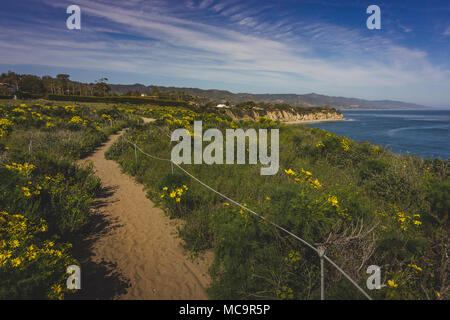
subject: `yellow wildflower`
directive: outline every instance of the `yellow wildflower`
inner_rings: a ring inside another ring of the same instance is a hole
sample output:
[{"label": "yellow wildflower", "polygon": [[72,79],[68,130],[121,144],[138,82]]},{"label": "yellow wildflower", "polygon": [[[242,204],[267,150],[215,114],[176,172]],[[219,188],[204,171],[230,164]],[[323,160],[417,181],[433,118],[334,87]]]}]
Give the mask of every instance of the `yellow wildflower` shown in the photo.
[{"label": "yellow wildflower", "polygon": [[328,202],[331,203],[332,206],[338,207],[338,200],[336,196],[333,196],[329,195]]},{"label": "yellow wildflower", "polygon": [[296,174],[296,172],[295,172],[291,169],[286,170],[285,168],[285,172],[286,174],[295,176]]},{"label": "yellow wildflower", "polygon": [[22,261],[22,259],[20,258],[15,258],[11,260],[11,265],[12,263],[13,267],[17,267],[21,265]]},{"label": "yellow wildflower", "polygon": [[397,285],[393,280],[388,280],[388,285],[393,288],[397,288],[398,287],[398,283]]},{"label": "yellow wildflower", "polygon": [[13,240],[11,244],[11,247],[14,248],[18,247],[20,244],[18,240]]}]

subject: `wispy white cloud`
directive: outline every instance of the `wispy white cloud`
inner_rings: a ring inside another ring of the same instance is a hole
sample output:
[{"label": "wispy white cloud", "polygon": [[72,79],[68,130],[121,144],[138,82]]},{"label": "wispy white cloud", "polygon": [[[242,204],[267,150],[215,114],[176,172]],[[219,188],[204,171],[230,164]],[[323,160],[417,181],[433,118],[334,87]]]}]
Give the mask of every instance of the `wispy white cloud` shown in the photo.
[{"label": "wispy white cloud", "polygon": [[404,32],[408,33],[413,31],[413,29],[402,25],[399,25],[399,26]]},{"label": "wispy white cloud", "polygon": [[199,8],[202,9],[204,9],[210,6],[214,1],[215,0],[204,0],[199,4]]},{"label": "wispy white cloud", "polygon": [[443,35],[450,36],[450,26],[446,27],[448,28],[443,32]]},{"label": "wispy white cloud", "polygon": [[[104,1],[78,0],[83,15],[87,15],[90,21],[101,19],[105,24],[84,27],[79,33],[59,29],[43,33],[42,29],[26,31],[2,28],[5,32],[0,35],[0,60],[9,64],[33,64],[66,67],[72,66],[139,74],[160,74],[178,78],[208,80],[213,79],[218,82],[240,84],[245,88],[259,88],[266,91],[291,92],[320,91],[324,93],[375,98],[401,98],[406,88],[413,88],[417,96],[426,92],[434,83],[436,88],[450,85],[450,71],[440,66],[431,64],[425,51],[401,46],[381,36],[367,36],[358,31],[325,22],[314,23],[294,21],[287,16],[274,22],[265,21],[261,15],[267,8],[246,8],[242,3],[225,1],[187,1],[184,8],[207,10],[231,21],[220,21],[216,24],[182,17],[182,8],[176,8],[164,1],[148,3],[137,0],[119,5]],[[63,8],[63,3],[45,0],[48,5]],[[105,38],[104,33],[115,33],[123,35],[115,38]]]}]

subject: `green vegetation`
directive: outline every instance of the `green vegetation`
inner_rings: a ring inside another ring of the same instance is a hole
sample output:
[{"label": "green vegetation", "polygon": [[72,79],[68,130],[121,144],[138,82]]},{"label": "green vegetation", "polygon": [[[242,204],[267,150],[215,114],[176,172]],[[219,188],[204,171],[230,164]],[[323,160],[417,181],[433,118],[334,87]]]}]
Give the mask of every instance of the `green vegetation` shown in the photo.
[{"label": "green vegetation", "polygon": [[0,107],[0,281],[0,299],[63,299],[65,294],[70,293],[66,287],[66,267],[72,264],[79,264],[73,254],[71,248],[80,251],[79,244],[90,219],[90,206],[101,187],[99,180],[93,174],[92,166],[80,167],[74,161],[88,154],[96,147],[107,139],[108,135],[132,123],[130,116],[123,111],[113,107],[96,109],[71,105],[63,106],[50,103],[44,105],[36,104],[4,105]]},{"label": "green vegetation", "polygon": [[[101,187],[91,167],[78,167],[76,160],[85,156],[117,130],[127,127],[126,139],[134,142],[148,153],[169,159],[172,146],[168,137],[173,129],[183,127],[192,132],[193,120],[203,120],[203,128],[280,128],[280,170],[275,176],[261,176],[259,165],[182,165],[185,169],[209,185],[312,243],[326,246],[328,255],[364,287],[367,278],[366,267],[373,264],[381,266],[383,289],[369,292],[376,299],[448,299],[449,193],[448,162],[399,155],[368,143],[358,143],[322,130],[301,126],[288,126],[263,118],[258,121],[234,121],[226,115],[207,109],[199,114],[192,109],[156,106],[114,106],[103,104],[60,105],[47,102],[22,104],[5,104],[0,109],[0,298],[61,298],[70,293],[65,288],[66,266],[78,263],[74,252],[80,249],[80,240],[90,221],[89,208]],[[134,148],[121,138],[108,152],[107,156],[118,161],[124,170],[146,186],[149,198],[164,208],[170,217],[182,218],[185,222],[178,230],[187,248],[195,254],[212,248],[216,255],[210,271],[213,280],[209,292],[212,299],[315,299],[319,298],[319,259],[312,250],[204,188],[176,168],[172,175],[170,162],[154,160],[138,152],[136,161]],[[327,299],[359,299],[364,297],[340,274],[327,264],[326,273]],[[141,116],[157,118],[155,122],[146,124],[139,120]]]},{"label": "green vegetation", "polygon": [[[128,131],[126,138],[150,154],[169,159],[172,146],[168,137],[174,128],[183,127],[192,132],[192,120],[203,120],[203,128],[280,128],[280,171],[275,176],[261,176],[258,165],[182,165],[185,169],[209,185],[312,243],[326,246],[328,255],[364,287],[367,278],[366,269],[372,263],[381,267],[383,288],[369,292],[375,299],[448,299],[448,247],[449,169],[448,162],[399,155],[368,143],[358,143],[319,129],[312,129],[305,126],[286,126],[266,119],[234,122],[222,115],[209,113],[196,113],[188,109],[153,107],[149,109],[135,109],[133,113],[158,118],[154,123],[136,125]],[[178,231],[187,246],[193,253],[212,248],[216,254],[211,268],[212,282],[209,292],[212,299],[317,299],[320,295],[319,260],[316,253],[252,215],[209,191],[175,168],[172,175],[170,162],[155,160],[138,152],[136,161],[133,147],[122,138],[106,154],[120,163],[124,171],[133,175],[147,187],[149,197],[165,209],[170,216],[184,219],[185,223]],[[326,273],[327,299],[359,299],[364,297],[341,275],[328,264]]]},{"label": "green vegetation", "polygon": [[[278,112],[287,113],[293,115],[307,115],[314,114],[318,113],[342,115],[340,111],[334,108],[328,106],[318,107],[312,107],[308,106],[296,107],[286,104],[278,104],[262,103],[264,102],[257,103],[252,101],[248,101],[243,103],[238,104],[226,110],[238,118],[242,118],[246,116],[252,118],[256,115],[256,120],[260,117],[266,117],[268,112]],[[227,113],[223,109],[215,112],[217,112],[222,114]],[[204,110],[210,110],[205,108]]]}]

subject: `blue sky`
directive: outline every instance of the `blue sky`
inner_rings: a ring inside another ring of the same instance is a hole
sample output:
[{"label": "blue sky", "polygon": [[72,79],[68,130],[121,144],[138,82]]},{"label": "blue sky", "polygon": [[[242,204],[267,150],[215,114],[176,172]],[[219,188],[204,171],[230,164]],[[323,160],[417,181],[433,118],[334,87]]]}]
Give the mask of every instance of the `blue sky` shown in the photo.
[{"label": "blue sky", "polygon": [[[108,77],[110,83],[133,83],[223,89],[235,92],[268,93],[314,93],[370,99],[392,99],[438,106],[450,106],[450,4],[449,0],[435,1],[355,1],[307,0],[303,1],[227,0],[129,0],[125,1],[107,0],[34,0],[2,1],[0,17],[0,72],[12,71],[42,75],[68,72],[74,80],[92,82],[101,77]],[[366,25],[366,7],[376,3],[381,9],[381,30],[367,30]],[[66,9],[72,3],[81,7],[81,30],[67,30],[66,25]]]}]

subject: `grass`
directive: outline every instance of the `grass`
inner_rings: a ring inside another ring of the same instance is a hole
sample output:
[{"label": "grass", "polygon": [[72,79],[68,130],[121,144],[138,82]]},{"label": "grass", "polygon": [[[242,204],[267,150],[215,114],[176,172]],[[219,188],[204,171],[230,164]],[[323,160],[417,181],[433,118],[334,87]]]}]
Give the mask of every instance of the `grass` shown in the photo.
[{"label": "grass", "polygon": [[[159,119],[156,123],[136,126],[127,137],[148,153],[164,158],[170,158],[171,143],[166,134],[177,127],[191,128],[192,120],[203,120],[203,127],[229,128],[233,127],[280,128],[280,171],[275,176],[261,176],[257,165],[182,165],[185,169],[215,189],[247,206],[312,243],[325,245],[330,256],[365,288],[366,268],[373,264],[381,266],[383,289],[370,292],[377,299],[444,299],[448,296],[447,263],[445,256],[448,244],[448,162],[395,154],[378,146],[355,142],[319,129],[312,129],[302,125],[288,126],[265,120],[232,122],[229,118],[208,114],[198,114],[189,110],[160,109],[142,112]],[[107,155],[120,163],[124,171],[133,175],[148,188],[148,197],[164,208],[171,217],[183,218],[186,222],[179,232],[187,248],[195,252],[211,248],[215,250],[215,259],[210,271],[213,279],[209,292],[212,298],[225,299],[317,299],[320,295],[318,259],[315,253],[251,215],[209,191],[177,170],[172,175],[169,163],[152,159],[139,154],[136,163],[133,148],[122,140],[113,145]],[[327,274],[327,297],[337,299],[359,299],[363,296],[338,273],[328,267]],[[187,187],[180,195],[176,190]],[[316,178],[321,187],[313,185]]]}]

